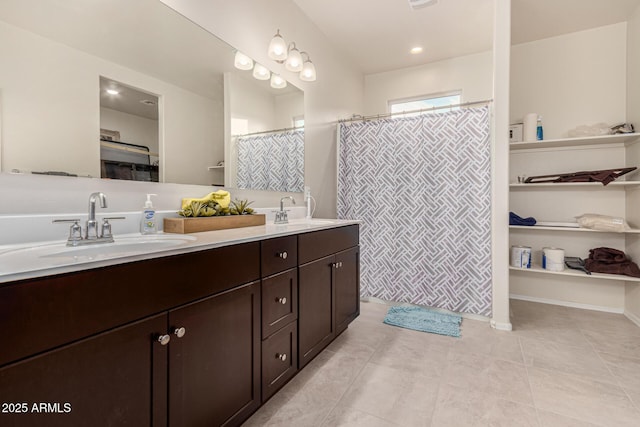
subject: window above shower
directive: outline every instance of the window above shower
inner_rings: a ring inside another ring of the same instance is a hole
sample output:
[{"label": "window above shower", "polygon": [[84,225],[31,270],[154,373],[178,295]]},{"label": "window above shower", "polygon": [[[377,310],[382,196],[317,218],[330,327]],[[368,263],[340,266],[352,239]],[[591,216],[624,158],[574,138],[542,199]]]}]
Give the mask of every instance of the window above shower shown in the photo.
[{"label": "window above shower", "polygon": [[442,94],[444,93],[394,100],[388,101],[388,111],[397,118],[402,117],[407,117],[416,116],[422,114],[429,114],[437,112],[442,112],[460,109],[461,97],[461,92],[451,92]]}]

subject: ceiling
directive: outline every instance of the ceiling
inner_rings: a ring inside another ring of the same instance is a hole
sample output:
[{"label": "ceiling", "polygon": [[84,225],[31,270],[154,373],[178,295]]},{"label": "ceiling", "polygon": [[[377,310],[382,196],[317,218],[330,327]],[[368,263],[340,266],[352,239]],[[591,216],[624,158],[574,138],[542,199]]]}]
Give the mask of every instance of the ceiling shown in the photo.
[{"label": "ceiling", "polygon": [[[494,0],[440,0],[434,5],[415,10],[410,7],[408,0],[293,0],[338,49],[342,50],[365,74],[381,72],[419,65],[454,57],[492,50]],[[640,0],[512,0],[512,43],[516,44],[625,21],[631,12],[640,5]],[[411,55],[408,51],[417,44],[424,48],[423,54]]]}]

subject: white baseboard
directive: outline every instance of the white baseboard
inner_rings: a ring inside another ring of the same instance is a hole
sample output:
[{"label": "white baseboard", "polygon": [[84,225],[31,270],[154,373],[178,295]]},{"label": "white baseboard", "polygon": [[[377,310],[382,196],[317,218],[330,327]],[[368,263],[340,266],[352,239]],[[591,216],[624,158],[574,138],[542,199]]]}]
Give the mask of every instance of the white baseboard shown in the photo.
[{"label": "white baseboard", "polygon": [[510,294],[510,299],[521,300],[562,306],[589,310],[628,315],[624,313],[624,308],[617,308],[602,306],[597,306],[588,304],[584,304],[559,300],[550,299],[534,297],[524,295]]},{"label": "white baseboard", "polygon": [[630,312],[626,311],[623,314],[631,321],[640,327],[640,317]]},{"label": "white baseboard", "polygon": [[511,323],[497,322],[495,320],[491,320],[490,323],[491,327],[497,330],[506,331],[512,331],[512,325]]}]

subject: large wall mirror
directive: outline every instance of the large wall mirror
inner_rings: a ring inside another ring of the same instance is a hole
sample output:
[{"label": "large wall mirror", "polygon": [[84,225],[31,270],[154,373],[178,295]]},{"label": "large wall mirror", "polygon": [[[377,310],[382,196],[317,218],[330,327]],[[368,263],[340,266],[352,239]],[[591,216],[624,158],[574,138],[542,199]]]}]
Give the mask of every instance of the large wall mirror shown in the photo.
[{"label": "large wall mirror", "polygon": [[[106,1],[66,0],[3,0],[0,4],[0,109],[2,116],[2,172],[44,173],[233,187],[285,191],[303,191],[304,107],[303,92],[290,83],[282,88],[274,88],[270,80],[256,80],[250,70],[239,70],[234,65],[236,50],[157,0],[112,0]],[[289,171],[283,176],[274,176],[275,169]]]}]

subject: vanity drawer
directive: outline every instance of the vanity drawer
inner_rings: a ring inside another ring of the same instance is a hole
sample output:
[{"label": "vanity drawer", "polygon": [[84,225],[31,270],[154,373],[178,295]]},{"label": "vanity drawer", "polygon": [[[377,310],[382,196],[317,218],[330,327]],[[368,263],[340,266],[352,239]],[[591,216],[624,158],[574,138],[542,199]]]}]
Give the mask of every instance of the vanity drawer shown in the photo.
[{"label": "vanity drawer", "polygon": [[295,267],[297,264],[297,236],[288,236],[261,241],[261,267],[262,277],[266,277],[285,270]]},{"label": "vanity drawer", "polygon": [[298,238],[299,252],[299,264],[305,264],[311,261],[322,258],[358,245],[359,243],[359,225],[350,225],[342,227],[300,234]]},{"label": "vanity drawer", "polygon": [[271,396],[291,378],[297,373],[297,322],[294,321],[262,342],[262,402],[266,401]]},{"label": "vanity drawer", "polygon": [[298,287],[297,274],[297,269],[295,268],[262,280],[262,337],[265,338],[292,321],[296,320],[298,316],[297,291]]}]

